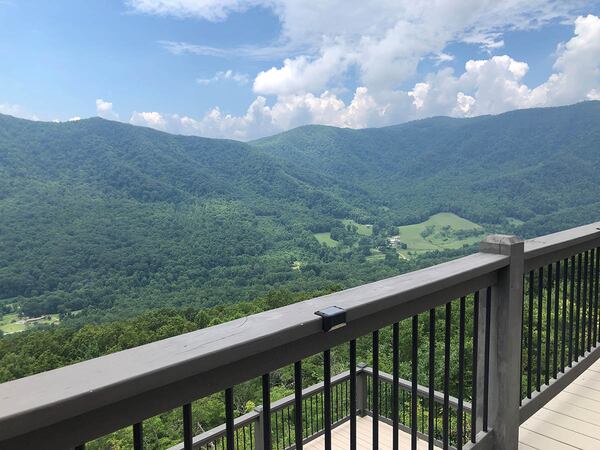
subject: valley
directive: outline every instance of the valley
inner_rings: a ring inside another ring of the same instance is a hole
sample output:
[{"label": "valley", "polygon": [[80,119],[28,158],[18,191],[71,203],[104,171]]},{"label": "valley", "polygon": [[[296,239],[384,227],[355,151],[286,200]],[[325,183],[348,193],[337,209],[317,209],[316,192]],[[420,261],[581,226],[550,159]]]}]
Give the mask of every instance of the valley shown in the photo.
[{"label": "valley", "polygon": [[[5,315],[17,311],[27,318],[59,314],[64,326],[118,320],[160,307],[206,307],[265,298],[275,292],[303,293],[354,286],[473,252],[484,233],[501,232],[530,237],[596,220],[600,213],[600,186],[595,182],[600,165],[600,102],[591,101],[565,107],[524,110],[470,119],[432,118],[384,128],[357,130],[308,125],[250,143],[174,135],[97,118],[65,123],[34,122],[0,115],[0,307]],[[554,173],[563,173],[563,183],[552,183]]]}]

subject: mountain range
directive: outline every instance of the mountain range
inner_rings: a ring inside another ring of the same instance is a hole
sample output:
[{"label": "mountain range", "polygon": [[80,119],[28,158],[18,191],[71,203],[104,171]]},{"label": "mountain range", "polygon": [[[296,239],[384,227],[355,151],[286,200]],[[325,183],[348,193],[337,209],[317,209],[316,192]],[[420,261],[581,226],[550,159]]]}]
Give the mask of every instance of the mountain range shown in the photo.
[{"label": "mountain range", "polygon": [[[211,305],[265,296],[274,289],[310,290],[359,284],[432,262],[430,254],[409,261],[398,259],[385,243],[395,227],[420,222],[439,212],[451,212],[491,230],[510,231],[527,237],[596,220],[600,217],[600,102],[594,101],[563,107],[512,111],[504,114],[463,119],[437,117],[384,128],[357,130],[308,125],[250,143],[173,135],[98,118],[62,123],[35,122],[0,115],[0,306],[22,309],[26,314],[73,313],[94,319],[133,313],[160,306]],[[338,246],[319,244],[316,233],[340,234]],[[362,235],[348,223],[372,225],[372,234]],[[455,257],[455,252],[436,252],[435,258]],[[383,252],[387,257],[368,259],[369,252]]]}]

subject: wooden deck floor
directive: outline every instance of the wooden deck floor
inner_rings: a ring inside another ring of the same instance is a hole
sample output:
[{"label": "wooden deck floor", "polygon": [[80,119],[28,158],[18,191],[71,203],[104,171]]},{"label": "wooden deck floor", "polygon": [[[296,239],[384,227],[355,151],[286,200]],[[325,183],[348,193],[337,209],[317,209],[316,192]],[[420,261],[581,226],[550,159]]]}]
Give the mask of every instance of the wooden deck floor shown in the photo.
[{"label": "wooden deck floor", "polygon": [[[357,447],[360,449],[372,449],[372,418],[368,416],[357,418]],[[350,427],[349,421],[332,430],[332,450],[346,450],[350,448],[349,435]],[[379,448],[382,450],[392,450],[392,427],[385,423],[379,421]],[[304,450],[318,450],[324,448],[324,437],[322,436],[304,445]],[[410,448],[410,434],[400,431],[399,434],[399,442],[400,448]],[[418,450],[427,449],[427,442],[419,439]]]},{"label": "wooden deck floor", "polygon": [[549,450],[600,449],[600,361],[597,361],[559,394],[520,427],[520,448],[527,450],[532,449]]},{"label": "wooden deck floor", "polygon": [[[521,426],[519,450],[570,450],[577,449],[596,450],[600,449],[600,361],[595,363],[564,390]],[[358,449],[372,449],[371,433],[372,420],[369,416],[357,420],[357,429]],[[349,448],[349,421],[332,431],[332,449],[337,450],[345,450]],[[392,427],[380,421],[379,428],[380,450],[391,450],[392,436]],[[323,436],[304,445],[305,450],[316,450],[324,448]],[[400,448],[410,448],[410,435],[400,431]],[[426,449],[428,444],[420,439],[418,449]]]}]

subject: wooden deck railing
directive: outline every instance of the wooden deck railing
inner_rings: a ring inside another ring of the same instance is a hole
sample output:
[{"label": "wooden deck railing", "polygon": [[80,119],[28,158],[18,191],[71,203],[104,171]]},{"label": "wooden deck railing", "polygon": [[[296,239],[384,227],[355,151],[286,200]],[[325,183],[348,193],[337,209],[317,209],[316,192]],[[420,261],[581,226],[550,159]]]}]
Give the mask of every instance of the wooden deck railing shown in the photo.
[{"label": "wooden deck railing", "polygon": [[[311,435],[322,434],[327,449],[331,442],[331,428],[341,420],[350,422],[350,448],[356,448],[356,416],[365,413],[373,416],[372,444],[376,447],[379,441],[377,422],[384,419],[395,429],[411,432],[414,446],[419,438],[449,448],[517,448],[519,424],[536,411],[597,358],[599,256],[600,232],[597,223],[524,242],[509,236],[491,236],[482,242],[479,253],[425,269],[284,307],[0,385],[0,449],[45,448],[46,449],[82,448],[84,443],[133,424],[133,448],[143,448],[143,420],[174,408],[181,408],[183,449],[197,448],[221,438],[225,449],[236,449],[236,430],[252,425],[252,448],[277,449],[281,441],[272,423],[278,411],[288,407],[289,423],[287,443],[300,448]],[[192,436],[190,402],[220,391],[225,391],[225,425],[208,435]],[[262,381],[263,410],[234,418],[233,391],[238,384],[260,377]],[[287,365],[294,364],[295,395],[271,404],[270,373]],[[322,385],[302,390],[302,360],[317,354],[323,355]],[[331,349],[342,344],[347,350],[348,372],[334,377],[331,372]],[[306,430],[310,409],[304,402],[317,392],[321,401],[318,414],[322,418],[322,429]],[[372,359],[369,368],[357,368],[357,339],[368,336]],[[345,383],[348,404],[344,414],[335,416],[335,387]],[[389,376],[380,371],[379,355],[389,351],[393,367]],[[563,267],[567,258],[568,281],[564,283],[559,266],[560,283],[556,283],[557,265]],[[380,343],[380,329],[391,329],[391,342]],[[410,368],[408,380],[400,381],[401,363]],[[408,355],[399,355],[401,346],[408,345]],[[409,330],[400,343],[400,330]],[[364,393],[361,377],[368,377]]]}]

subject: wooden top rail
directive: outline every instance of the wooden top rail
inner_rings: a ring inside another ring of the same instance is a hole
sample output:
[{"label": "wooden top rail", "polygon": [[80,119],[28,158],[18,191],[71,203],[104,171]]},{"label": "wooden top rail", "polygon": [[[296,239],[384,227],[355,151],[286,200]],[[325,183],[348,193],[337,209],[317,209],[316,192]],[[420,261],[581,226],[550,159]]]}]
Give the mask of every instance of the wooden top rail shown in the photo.
[{"label": "wooden top rail", "polygon": [[525,255],[525,272],[550,264],[592,248],[600,247],[600,222],[590,224],[532,239],[526,240],[524,249]]},{"label": "wooden top rail", "polygon": [[[457,260],[247,317],[211,327],[10,382],[0,385],[0,440],[5,448],[33,448],[35,443],[46,442],[49,447],[72,447],[202,397],[256,377],[436,306],[496,283],[498,270],[508,266],[509,257],[490,253],[478,253]],[[346,326],[328,333],[323,332],[321,319],[315,312],[329,306],[337,306],[346,310]]]}]

